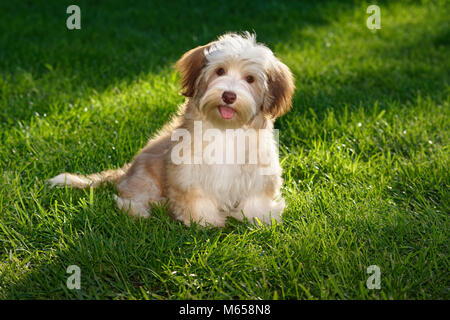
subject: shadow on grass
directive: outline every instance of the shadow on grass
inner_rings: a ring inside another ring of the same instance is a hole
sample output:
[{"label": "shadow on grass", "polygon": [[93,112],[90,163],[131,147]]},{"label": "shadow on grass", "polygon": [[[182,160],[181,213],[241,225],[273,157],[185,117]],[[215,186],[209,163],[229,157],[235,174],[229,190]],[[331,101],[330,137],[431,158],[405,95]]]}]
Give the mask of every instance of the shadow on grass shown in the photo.
[{"label": "shadow on grass", "polygon": [[[38,262],[30,261],[25,268],[31,269],[18,280],[8,284],[0,278],[3,298],[10,299],[128,299],[138,298],[161,299],[168,298],[177,289],[173,277],[179,276],[188,278],[193,275],[181,273],[179,268],[191,263],[191,259],[201,252],[200,248],[208,249],[211,241],[219,241],[233,233],[246,233],[248,224],[231,219],[225,229],[207,228],[196,226],[187,227],[179,221],[172,220],[167,214],[164,206],[155,206],[149,219],[133,219],[117,209],[111,196],[115,191],[112,187],[100,188],[94,192],[94,201],[90,200],[89,191],[85,191],[67,188],[60,189],[55,193],[44,191],[41,195],[42,205],[51,208],[51,214],[57,214],[56,210],[64,211],[65,206],[71,207],[70,215],[54,227],[59,236],[35,245],[35,250],[48,253],[49,257]],[[71,265],[79,266],[81,270],[81,290],[68,290],[66,283],[69,275],[65,270]],[[38,231],[30,230],[28,237],[32,238],[39,237]],[[36,209],[32,203],[27,204],[31,213]],[[54,197],[58,199],[59,209],[55,209]],[[224,294],[222,298],[234,298]]]},{"label": "shadow on grass", "polygon": [[331,109],[338,114],[348,107],[350,111],[360,106],[368,111],[378,102],[381,109],[389,110],[389,104],[395,103],[400,105],[409,102],[414,102],[418,96],[428,97],[440,104],[448,95],[449,70],[441,65],[450,44],[442,39],[448,33],[447,29],[432,35],[425,34],[411,42],[399,44],[394,47],[380,46],[374,46],[370,55],[359,56],[361,60],[379,59],[383,62],[374,61],[379,65],[366,63],[361,67],[352,69],[350,74],[345,75],[339,74],[340,70],[330,66],[327,72],[315,77],[305,77],[301,74],[301,70],[294,70],[297,74],[297,90],[294,105],[299,107],[294,109],[284,117],[280,118],[281,122],[290,117],[294,117],[296,113],[303,113],[308,108],[312,108],[316,114],[322,117]]},{"label": "shadow on grass", "polygon": [[[123,81],[129,82],[148,73],[167,72],[176,60],[188,49],[211,41],[224,32],[249,30],[257,32],[259,41],[266,42],[271,46],[288,41],[292,31],[303,27],[327,24],[333,17],[353,6],[353,2],[331,1],[324,2],[308,1],[303,2],[285,1],[259,1],[250,6],[243,1],[181,1],[177,2],[157,1],[136,1],[132,5],[119,1],[100,2],[80,1],[83,29],[71,31],[66,28],[67,15],[65,11],[70,1],[51,1],[40,3],[26,1],[16,4],[4,2],[0,5],[0,10],[5,18],[0,22],[1,29],[8,30],[0,39],[0,47],[8,49],[0,54],[0,76],[7,82],[18,82],[23,85],[13,89],[17,95],[29,95],[33,106],[4,105],[3,116],[0,121],[6,123],[18,120],[25,120],[36,113],[50,113],[49,105],[53,102],[57,104],[69,104],[74,99],[95,91],[100,92]],[[48,96],[57,95],[59,100]]]},{"label": "shadow on grass", "polygon": [[[94,92],[99,92],[123,82],[129,83],[147,74],[165,74],[182,54],[190,48],[207,43],[224,32],[250,30],[258,33],[258,40],[266,43],[276,51],[280,44],[291,44],[303,41],[295,36],[302,28],[323,26],[335,20],[343,13],[355,7],[355,2],[331,1],[322,2],[312,1],[263,1],[255,3],[251,8],[241,1],[188,1],[173,3],[161,1],[139,1],[131,6],[119,1],[92,4],[86,1],[79,3],[82,14],[82,30],[69,31],[65,25],[67,1],[38,3],[26,0],[17,5],[2,3],[0,7],[6,18],[1,22],[7,31],[0,40],[1,47],[9,49],[0,56],[0,74],[6,82],[19,82],[23,87],[17,86],[17,93],[5,92],[11,95],[29,95],[32,105],[14,105],[14,98],[1,108],[0,122],[11,124],[18,120],[27,120],[36,113],[49,115],[51,104],[61,105],[58,112],[63,112],[67,105],[80,97],[87,97]],[[387,101],[397,100],[401,103],[412,100],[418,92],[441,99],[448,79],[448,73],[443,70],[439,73],[427,70],[414,69],[414,62],[427,58],[427,52],[420,38],[412,46],[396,48],[385,53],[381,47],[378,54],[388,60],[392,58],[411,62],[398,69],[394,64],[375,69],[357,70],[350,76],[335,75],[332,70],[323,76],[305,79],[301,76],[302,70],[294,70],[297,74],[297,91],[294,111],[281,119],[281,123],[310,107],[319,115],[331,107],[338,112],[346,105],[353,106],[361,104],[369,108],[378,100],[384,109]],[[434,46],[449,46],[445,40],[448,29],[431,41]],[[302,84],[303,79],[307,82],[324,83],[319,89]]]}]

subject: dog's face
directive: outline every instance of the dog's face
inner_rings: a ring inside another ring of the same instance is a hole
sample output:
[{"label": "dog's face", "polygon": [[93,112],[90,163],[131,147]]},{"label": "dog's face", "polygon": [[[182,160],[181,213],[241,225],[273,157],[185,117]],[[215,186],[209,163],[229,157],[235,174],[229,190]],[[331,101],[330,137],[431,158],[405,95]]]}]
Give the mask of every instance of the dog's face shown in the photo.
[{"label": "dog's face", "polygon": [[231,34],[224,35],[210,44],[193,49],[183,55],[176,65],[182,76],[183,95],[195,100],[200,112],[217,127],[228,128],[238,128],[249,123],[260,113],[273,119],[282,115],[290,109],[294,86],[293,78],[289,68],[278,60],[268,48],[261,44],[256,43],[255,36],[247,33],[243,35]]}]

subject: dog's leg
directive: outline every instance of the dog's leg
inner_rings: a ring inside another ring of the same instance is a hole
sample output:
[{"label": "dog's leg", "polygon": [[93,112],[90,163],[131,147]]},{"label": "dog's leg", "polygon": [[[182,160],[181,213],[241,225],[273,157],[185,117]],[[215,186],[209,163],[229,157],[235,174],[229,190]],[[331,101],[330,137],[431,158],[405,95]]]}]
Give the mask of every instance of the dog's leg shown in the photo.
[{"label": "dog's leg", "polygon": [[114,195],[118,208],[130,214],[131,216],[136,217],[148,218],[149,216],[149,202],[147,198],[145,196],[140,199],[130,199],[122,198],[116,195]]},{"label": "dog's leg", "polygon": [[130,172],[117,186],[120,197],[115,195],[115,199],[119,208],[127,212],[134,217],[139,217],[148,218],[151,202],[159,201],[164,199],[161,195],[161,189],[153,176],[148,171],[144,170],[144,167],[140,167]]},{"label": "dog's leg", "polygon": [[244,217],[251,221],[255,218],[257,218],[263,223],[267,224],[271,224],[273,219],[279,222],[281,219],[281,215],[285,207],[285,203],[284,199],[280,197],[276,199],[272,199],[265,194],[258,195],[252,196],[245,200],[243,204],[236,210],[231,212],[231,216],[237,219],[242,221]]},{"label": "dog's leg", "polygon": [[188,191],[175,190],[175,188],[170,190],[169,198],[171,210],[175,218],[189,226],[191,221],[196,222],[203,226],[210,225],[221,227],[225,226],[226,219],[226,215],[221,212],[220,211],[214,198],[208,195],[199,188],[192,188]]}]

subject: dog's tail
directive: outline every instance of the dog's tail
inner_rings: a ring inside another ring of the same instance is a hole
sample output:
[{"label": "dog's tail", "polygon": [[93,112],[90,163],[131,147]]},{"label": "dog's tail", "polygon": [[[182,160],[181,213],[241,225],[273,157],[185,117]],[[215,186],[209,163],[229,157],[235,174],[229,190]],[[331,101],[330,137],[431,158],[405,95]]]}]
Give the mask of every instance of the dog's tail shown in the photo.
[{"label": "dog's tail", "polygon": [[123,167],[118,169],[110,170],[106,170],[102,172],[98,173],[90,174],[85,176],[76,174],[68,173],[63,173],[56,176],[46,181],[53,187],[60,186],[68,186],[77,188],[82,189],[90,187],[96,188],[101,184],[105,182],[118,183],[120,179],[124,176],[130,166],[129,163]]}]

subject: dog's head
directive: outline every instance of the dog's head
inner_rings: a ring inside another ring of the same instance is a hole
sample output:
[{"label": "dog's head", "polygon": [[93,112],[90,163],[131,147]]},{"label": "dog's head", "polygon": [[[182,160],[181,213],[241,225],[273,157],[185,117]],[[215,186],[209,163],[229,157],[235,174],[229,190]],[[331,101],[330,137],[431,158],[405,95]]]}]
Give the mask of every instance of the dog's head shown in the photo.
[{"label": "dog's head", "polygon": [[295,89],[293,77],[288,67],[275,57],[271,50],[265,46],[256,42],[255,34],[246,33],[242,35],[236,34],[227,34],[204,46],[200,46],[185,53],[177,63],[176,66],[182,77],[183,95],[196,101],[196,105],[206,118],[219,127],[234,128],[247,124],[260,113],[267,117],[274,119],[282,115],[291,108],[292,97]]}]

